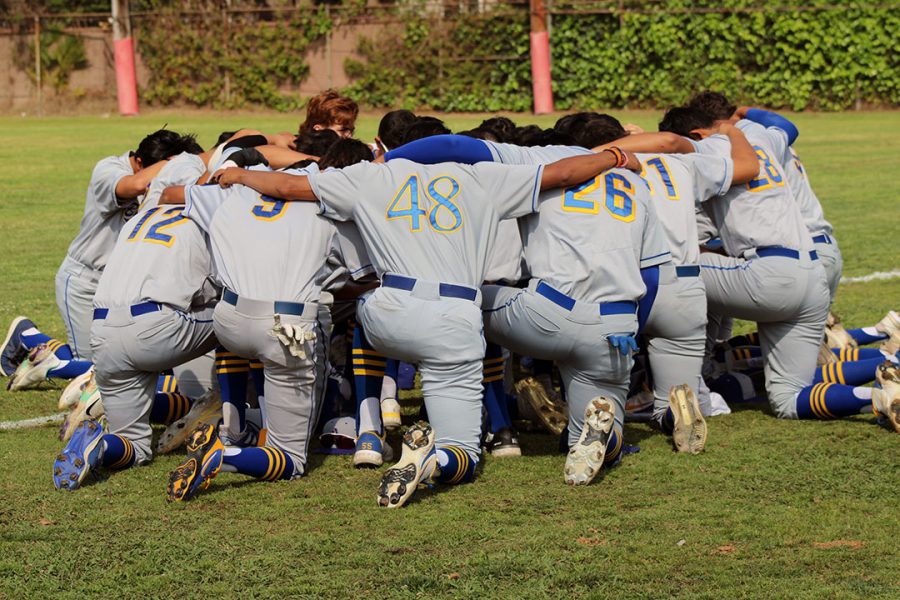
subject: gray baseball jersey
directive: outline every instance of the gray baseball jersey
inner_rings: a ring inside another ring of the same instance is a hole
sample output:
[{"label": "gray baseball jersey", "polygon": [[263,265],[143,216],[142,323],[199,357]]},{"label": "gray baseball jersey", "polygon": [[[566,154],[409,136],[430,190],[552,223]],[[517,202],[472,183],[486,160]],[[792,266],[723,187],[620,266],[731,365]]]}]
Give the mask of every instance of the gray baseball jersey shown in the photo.
[{"label": "gray baseball jersey", "polygon": [[378,274],[397,273],[435,282],[447,282],[476,287],[482,283],[497,234],[498,220],[526,215],[536,209],[542,166],[523,167],[481,163],[469,166],[450,163],[423,165],[400,159],[384,164],[361,163],[342,169],[309,175],[309,181],[327,217],[337,220],[352,220],[356,222]]},{"label": "gray baseball jersey", "polygon": [[[731,256],[741,256],[746,251],[756,247],[779,246],[808,251],[812,246],[797,205],[786,182],[781,159],[787,151],[787,134],[779,128],[767,128],[747,120],[741,120],[737,124],[756,151],[760,162],[759,176],[746,184],[733,186],[726,195],[709,200],[706,207],[720,233],[726,252]],[[701,148],[716,148],[721,155],[725,155],[723,145],[711,139],[700,144]]]},{"label": "gray baseball jersey", "polygon": [[527,147],[504,143],[484,141],[493,156],[495,162],[514,165],[548,164],[567,157],[580,155],[591,154],[591,150],[578,146],[543,146]]},{"label": "gray baseball jersey", "polygon": [[182,206],[158,206],[142,212],[131,219],[122,230],[99,283],[94,299],[94,306],[104,308],[126,307],[142,301],[152,300],[183,311],[209,302],[216,295],[209,282],[211,274],[211,261],[205,237],[198,227],[186,217]]},{"label": "gray baseball jersey", "polygon": [[170,159],[152,181],[140,205],[140,210],[145,210],[157,206],[162,193],[166,187],[192,184],[196,182],[206,170],[206,166],[200,156],[184,152]]},{"label": "gray baseball jersey", "polygon": [[787,159],[783,165],[788,184],[800,208],[806,228],[812,235],[825,234],[831,235],[833,229],[831,224],[825,219],[824,213],[821,205],[809,182],[807,174],[803,165],[794,149],[789,147]]},{"label": "gray baseball jersey", "polygon": [[497,237],[485,274],[485,281],[505,281],[511,283],[519,281],[523,276],[524,249],[518,224],[515,219],[501,220],[498,226]]},{"label": "gray baseball jersey", "polygon": [[[256,299],[303,302],[318,301],[323,286],[332,276],[335,269],[329,262],[329,256],[348,262],[347,269],[357,278],[372,271],[364,251],[354,247],[348,235],[339,235],[335,224],[319,215],[318,207],[311,203],[287,202],[261,195],[248,187],[238,185],[224,190],[216,185],[192,186],[185,187],[186,215],[208,233],[217,277],[224,286],[242,296]],[[313,170],[301,170],[294,174],[310,174]]]},{"label": "gray baseball jersey", "polygon": [[641,176],[648,185],[653,204],[670,246],[673,262],[680,265],[696,265],[699,261],[698,235],[696,209],[703,201],[725,194],[730,188],[733,175],[733,162],[730,158],[695,153],[691,154],[636,154],[643,167]]},{"label": "gray baseball jersey", "polygon": [[139,204],[137,199],[122,200],[117,197],[115,191],[118,182],[124,177],[134,174],[128,152],[120,156],[106,158],[98,162],[93,171],[87,191],[83,216],[79,232],[68,248],[68,256],[89,268],[99,271],[105,267],[108,257],[125,222],[137,212]]}]

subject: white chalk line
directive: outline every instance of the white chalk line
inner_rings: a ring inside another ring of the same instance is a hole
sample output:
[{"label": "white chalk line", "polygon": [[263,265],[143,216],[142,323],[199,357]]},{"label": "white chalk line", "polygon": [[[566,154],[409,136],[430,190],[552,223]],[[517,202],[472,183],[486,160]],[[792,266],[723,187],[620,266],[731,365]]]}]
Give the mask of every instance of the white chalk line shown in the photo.
[{"label": "white chalk line", "polygon": [[61,423],[64,419],[67,413],[59,413],[51,415],[15,421],[6,421],[0,422],[0,431],[22,429],[41,426],[50,424]]},{"label": "white chalk line", "polygon": [[880,280],[886,280],[900,277],[900,270],[892,270],[894,271],[882,272],[875,272],[867,275],[855,277],[842,277],[839,283],[862,283]]}]

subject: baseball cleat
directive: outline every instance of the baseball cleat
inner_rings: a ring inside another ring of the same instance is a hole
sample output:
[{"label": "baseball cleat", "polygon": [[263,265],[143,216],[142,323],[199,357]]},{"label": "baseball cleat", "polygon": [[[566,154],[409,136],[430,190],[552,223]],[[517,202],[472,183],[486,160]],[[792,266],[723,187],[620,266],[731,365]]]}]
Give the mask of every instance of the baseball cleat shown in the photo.
[{"label": "baseball cleat", "polygon": [[533,411],[546,429],[555,435],[559,435],[565,427],[568,421],[568,417],[564,408],[559,404],[554,402],[555,392],[551,395],[543,384],[531,376],[516,383],[516,392],[520,400],[524,400]]},{"label": "baseball cleat", "polygon": [[494,433],[490,434],[485,444],[492,456],[499,458],[510,457],[519,457],[522,455],[516,432],[510,428],[503,428]]},{"label": "baseball cleat", "polygon": [[96,420],[88,420],[80,423],[69,441],[54,461],[53,480],[56,489],[76,490],[80,487],[85,478],[90,472],[101,464],[104,447],[102,443],[104,432],[103,424]]},{"label": "baseball cleat", "polygon": [[71,380],[61,394],[58,403],[59,410],[72,410],[79,401],[86,386],[93,377],[94,367],[92,366],[88,371]]},{"label": "baseball cleat", "polygon": [[876,373],[876,380],[881,387],[873,389],[872,403],[875,414],[886,419],[891,425],[896,433],[900,433],[900,369],[893,363],[887,361],[878,366]]},{"label": "baseball cleat", "polygon": [[188,453],[187,459],[170,474],[167,490],[167,502],[189,500],[201,491],[209,487],[212,479],[219,473],[223,461],[225,448],[217,436],[217,425],[210,423],[203,423],[191,432],[186,445]]},{"label": "baseball cleat", "polygon": [[697,397],[687,384],[674,386],[670,391],[669,398],[669,406],[674,416],[673,442],[679,452],[697,454],[704,451],[707,437],[707,425],[701,412]]},{"label": "baseball cleat", "polygon": [[890,310],[881,321],[875,325],[875,329],[887,335],[890,335],[896,332],[900,332],[900,314],[896,311]]},{"label": "baseball cleat", "polygon": [[[85,384],[81,392],[79,399],[66,418],[60,433],[60,440],[64,442],[68,441],[72,436],[75,430],[80,423],[86,420],[96,420],[105,415],[105,411],[100,393],[95,380],[92,375]],[[88,372],[93,375],[93,370]]]},{"label": "baseball cleat", "polygon": [[8,381],[7,390],[12,391],[17,391],[36,387],[46,379],[49,372],[60,365],[61,361],[46,344],[40,344],[28,352],[28,356],[17,368]]},{"label": "baseball cleat", "polygon": [[607,445],[615,423],[615,407],[613,402],[602,396],[596,398],[589,403],[585,413],[583,430],[577,443],[569,450],[564,470],[565,480],[568,485],[588,485],[599,473],[604,461]]},{"label": "baseball cleat", "polygon": [[817,366],[821,366],[838,362],[838,359],[834,352],[830,348],[827,340],[823,340],[820,346],[817,362]]},{"label": "baseball cleat", "polygon": [[217,425],[222,417],[222,402],[218,395],[210,391],[195,401],[186,415],[168,426],[160,436],[157,443],[157,453],[167,453],[173,451],[185,443],[194,430],[206,423]]},{"label": "baseball cleat", "polygon": [[15,317],[9,326],[5,340],[0,348],[0,373],[8,377],[14,373],[19,365],[25,358],[29,351],[21,344],[21,334],[28,329],[36,327],[33,322],[22,316]]},{"label": "baseball cleat", "polygon": [[896,356],[900,351],[900,329],[890,334],[890,337],[882,342],[879,347],[881,352],[889,356]]},{"label": "baseball cleat", "polygon": [[399,428],[401,425],[401,408],[396,398],[385,398],[380,401],[381,414],[384,427],[391,430]]},{"label": "baseball cleat", "polygon": [[826,323],[826,328],[825,333],[826,337],[826,341],[831,348],[853,348],[858,347],[858,343],[846,330],[842,324],[840,317],[833,312],[829,311]]},{"label": "baseball cleat", "polygon": [[404,433],[401,457],[397,464],[384,472],[378,492],[378,504],[383,507],[396,508],[403,506],[413,494],[420,483],[429,479],[436,469],[436,456],[434,446],[434,432],[430,425],[422,420],[412,426]]},{"label": "baseball cleat", "polygon": [[353,463],[355,467],[379,467],[385,462],[389,462],[393,460],[393,451],[390,445],[386,443],[384,436],[380,436],[373,431],[361,432],[356,441],[356,449],[353,456]]}]

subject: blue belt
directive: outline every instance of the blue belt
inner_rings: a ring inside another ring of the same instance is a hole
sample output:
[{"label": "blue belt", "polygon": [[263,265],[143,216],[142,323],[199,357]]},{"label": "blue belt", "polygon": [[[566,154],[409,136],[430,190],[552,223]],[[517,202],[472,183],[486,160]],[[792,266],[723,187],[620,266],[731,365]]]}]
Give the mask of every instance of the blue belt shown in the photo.
[{"label": "blue belt", "polygon": [[[135,317],[145,314],[162,310],[163,305],[157,302],[148,301],[136,304],[130,306],[130,314]],[[93,312],[93,320],[103,320],[108,316],[109,310],[108,308],[95,308]]]},{"label": "blue belt", "polygon": [[813,242],[816,243],[833,244],[833,239],[829,235],[825,234],[821,234],[812,238]]},{"label": "blue belt", "polygon": [[[279,314],[285,314],[298,316],[302,316],[304,311],[304,304],[302,303],[287,301],[273,301],[273,312]],[[236,307],[239,300],[239,295],[229,289],[225,288],[222,297],[223,301],[231,305]]]},{"label": "blue belt", "polygon": [[675,266],[676,274],[679,278],[696,277],[700,276],[700,267],[696,265],[684,265],[680,266]]},{"label": "blue belt", "polygon": [[[471,301],[475,301],[477,297],[477,290],[464,286],[446,283],[439,283],[439,296],[444,297],[458,298]],[[414,278],[393,274],[386,274],[382,280],[382,286],[408,291],[412,291],[418,281]]]},{"label": "blue belt", "polygon": [[[756,252],[757,256],[762,257],[776,256],[792,258],[793,259],[798,260],[800,256],[800,252],[794,249],[777,246],[756,247]],[[809,252],[809,256],[811,260],[817,260],[818,258],[817,252],[814,250]]]},{"label": "blue belt", "polygon": [[[542,281],[536,287],[536,292],[566,310],[571,311],[575,306],[577,301]],[[598,303],[600,315],[625,314],[635,314],[637,307],[637,303],[632,301],[619,301],[613,302]]]}]

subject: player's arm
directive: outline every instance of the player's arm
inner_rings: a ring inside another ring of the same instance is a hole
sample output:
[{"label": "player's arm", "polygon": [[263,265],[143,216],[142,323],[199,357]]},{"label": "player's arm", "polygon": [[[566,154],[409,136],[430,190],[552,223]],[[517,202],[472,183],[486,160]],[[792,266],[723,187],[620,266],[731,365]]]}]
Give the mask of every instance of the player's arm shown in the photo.
[{"label": "player's arm", "polygon": [[613,147],[597,153],[568,157],[547,165],[543,169],[541,179],[541,190],[567,187],[587,181],[602,172],[616,167],[627,168],[636,171],[641,170],[641,165],[634,155]]},{"label": "player's arm", "polygon": [[694,152],[694,147],[688,139],[670,132],[657,132],[655,133],[640,133],[632,134],[609,143],[595,147],[593,151],[598,152],[614,146],[628,152],[651,153],[687,153]]},{"label": "player's arm", "polygon": [[478,162],[493,162],[494,158],[487,144],[482,140],[461,135],[443,134],[414,141],[399,147],[384,154],[384,162],[394,159],[405,159],[422,164],[436,164],[444,162],[455,162],[465,164],[474,164]]},{"label": "player's arm", "polygon": [[213,181],[217,182],[223,188],[235,184],[245,185],[263,194],[288,201],[319,201],[316,196],[306,176],[294,175],[285,173],[249,170],[237,168],[228,168],[217,172],[213,177]]},{"label": "player's arm", "polygon": [[159,205],[168,204],[175,204],[180,205],[185,203],[185,194],[183,185],[179,185],[177,186],[169,186],[164,189],[158,202]]},{"label": "player's arm", "polygon": [[116,184],[115,193],[118,198],[124,200],[131,200],[145,193],[152,180],[162,169],[167,164],[168,160],[162,160],[150,166],[142,169],[136,173],[122,177]]},{"label": "player's arm", "polygon": [[726,122],[718,125],[714,132],[728,136],[731,146],[731,157],[734,164],[732,182],[732,186],[746,183],[757,177],[759,173],[759,160],[755,151],[741,131],[735,126]]},{"label": "player's arm", "polygon": [[790,120],[775,112],[753,107],[741,106],[735,111],[735,115],[740,118],[750,120],[766,127],[775,127],[784,131],[787,135],[788,141],[788,145],[792,145],[799,136],[799,129]]}]

